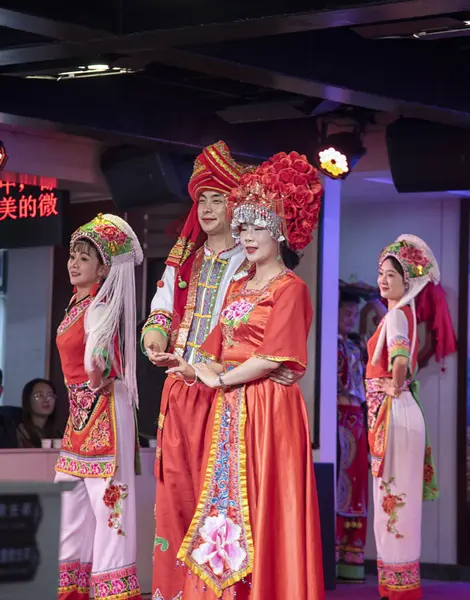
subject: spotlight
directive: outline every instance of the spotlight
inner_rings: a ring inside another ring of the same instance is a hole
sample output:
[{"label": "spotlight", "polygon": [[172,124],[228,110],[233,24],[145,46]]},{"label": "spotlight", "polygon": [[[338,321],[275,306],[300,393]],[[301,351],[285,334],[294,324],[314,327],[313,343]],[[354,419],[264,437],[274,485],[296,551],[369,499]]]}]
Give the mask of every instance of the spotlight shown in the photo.
[{"label": "spotlight", "polygon": [[344,132],[343,133],[333,134],[327,137],[323,143],[318,148],[316,154],[316,161],[320,171],[326,175],[333,179],[345,179],[350,173],[354,166],[367,151],[362,145],[359,133]]},{"label": "spotlight", "polygon": [[2,141],[0,139],[0,170],[1,170],[5,167],[8,160],[8,156],[6,152],[5,147]]}]

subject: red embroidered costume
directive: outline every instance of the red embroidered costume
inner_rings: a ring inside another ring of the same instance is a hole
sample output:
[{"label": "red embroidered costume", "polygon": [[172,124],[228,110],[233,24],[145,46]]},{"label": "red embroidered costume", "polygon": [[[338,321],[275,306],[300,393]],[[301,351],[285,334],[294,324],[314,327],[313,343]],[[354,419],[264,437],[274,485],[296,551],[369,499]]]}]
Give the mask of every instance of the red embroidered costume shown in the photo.
[{"label": "red embroidered costume", "polygon": [[[95,286],[90,295],[79,301],[73,297],[57,333],[57,344],[69,395],[69,416],[56,469],[56,481],[77,481],[76,489],[63,495],[62,506],[59,577],[59,600],[88,600],[90,583],[93,587],[95,600],[119,600],[130,598],[137,600],[141,598],[136,566],[135,472],[136,444],[135,409],[137,401],[135,374],[135,296],[134,267],[142,261],[142,249],[132,229],[121,219],[113,215],[99,215],[95,219],[77,230],[72,237],[71,250],[78,240],[87,240],[95,247],[110,272],[102,286]],[[93,357],[100,357],[106,364],[103,386],[96,390],[89,388],[88,374]],[[118,328],[121,313],[123,317],[122,335],[126,350],[120,348]]]},{"label": "red embroidered costume", "polygon": [[[205,148],[196,160],[188,188],[194,203],[180,236],[166,262],[167,266],[151,305],[152,310],[142,331],[142,340],[148,331],[157,330],[167,338],[170,349],[192,363],[197,351],[217,322],[230,281],[235,277],[246,275],[245,256],[239,243],[216,254],[204,243],[204,236],[198,220],[198,199],[204,191],[218,192],[225,195],[238,183],[242,174],[249,169],[237,164],[232,158],[226,145],[221,141]],[[191,521],[197,502],[205,434],[212,398],[211,390],[200,384],[188,386],[180,379],[169,375],[164,386],[158,423],[155,471],[157,482],[155,515],[156,525],[152,590],[154,600],[179,600],[182,594],[183,578],[182,570],[178,568],[176,555]]]}]

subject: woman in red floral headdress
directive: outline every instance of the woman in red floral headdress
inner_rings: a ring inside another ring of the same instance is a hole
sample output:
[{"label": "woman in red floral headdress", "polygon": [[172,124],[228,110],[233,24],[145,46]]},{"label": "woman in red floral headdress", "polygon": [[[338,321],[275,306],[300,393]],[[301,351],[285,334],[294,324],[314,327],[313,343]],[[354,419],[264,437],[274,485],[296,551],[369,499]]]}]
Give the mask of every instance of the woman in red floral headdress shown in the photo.
[{"label": "woman in red floral headdress", "polygon": [[190,366],[179,357],[179,366],[169,370],[190,379],[198,379],[215,390],[208,430],[200,498],[194,517],[178,555],[187,576],[182,596],[185,600],[227,598],[241,600],[324,600],[324,589],[319,515],[308,421],[304,400],[297,384],[287,388],[274,382],[268,377],[283,364],[302,374],[307,366],[307,338],[312,318],[312,308],[307,285],[285,266],[298,264],[298,254],[310,242],[312,231],[317,225],[322,189],[315,170],[302,155],[279,153],[250,174],[245,175],[229,199],[234,237],[240,239],[249,261],[255,265],[255,273],[231,284],[219,322],[199,351],[200,362]]}]

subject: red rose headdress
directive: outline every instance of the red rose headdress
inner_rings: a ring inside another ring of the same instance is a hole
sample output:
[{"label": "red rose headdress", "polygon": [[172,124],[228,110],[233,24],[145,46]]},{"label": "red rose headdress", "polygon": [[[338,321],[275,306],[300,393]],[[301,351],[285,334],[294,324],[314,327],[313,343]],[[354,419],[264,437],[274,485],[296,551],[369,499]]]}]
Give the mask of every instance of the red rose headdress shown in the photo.
[{"label": "red rose headdress", "polygon": [[240,224],[248,223],[267,228],[275,240],[279,242],[286,241],[289,248],[298,252],[304,249],[312,239],[312,231],[317,228],[323,190],[317,171],[308,161],[305,155],[293,151],[288,154],[284,152],[278,153],[258,167],[254,172],[243,175],[238,188],[234,189],[229,198],[229,203],[232,214],[232,233],[235,239],[239,238]]}]

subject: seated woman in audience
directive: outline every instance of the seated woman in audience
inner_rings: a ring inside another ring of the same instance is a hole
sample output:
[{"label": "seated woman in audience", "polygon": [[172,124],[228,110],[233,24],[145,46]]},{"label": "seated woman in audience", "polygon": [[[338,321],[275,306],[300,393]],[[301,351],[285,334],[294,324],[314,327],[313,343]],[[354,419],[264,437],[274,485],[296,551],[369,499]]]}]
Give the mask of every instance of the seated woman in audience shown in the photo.
[{"label": "seated woman in audience", "polygon": [[19,425],[17,430],[18,446],[21,448],[40,448],[42,439],[63,437],[56,428],[56,391],[52,382],[45,379],[38,378],[30,381],[24,386],[22,394],[22,406],[23,414],[22,421]]}]

